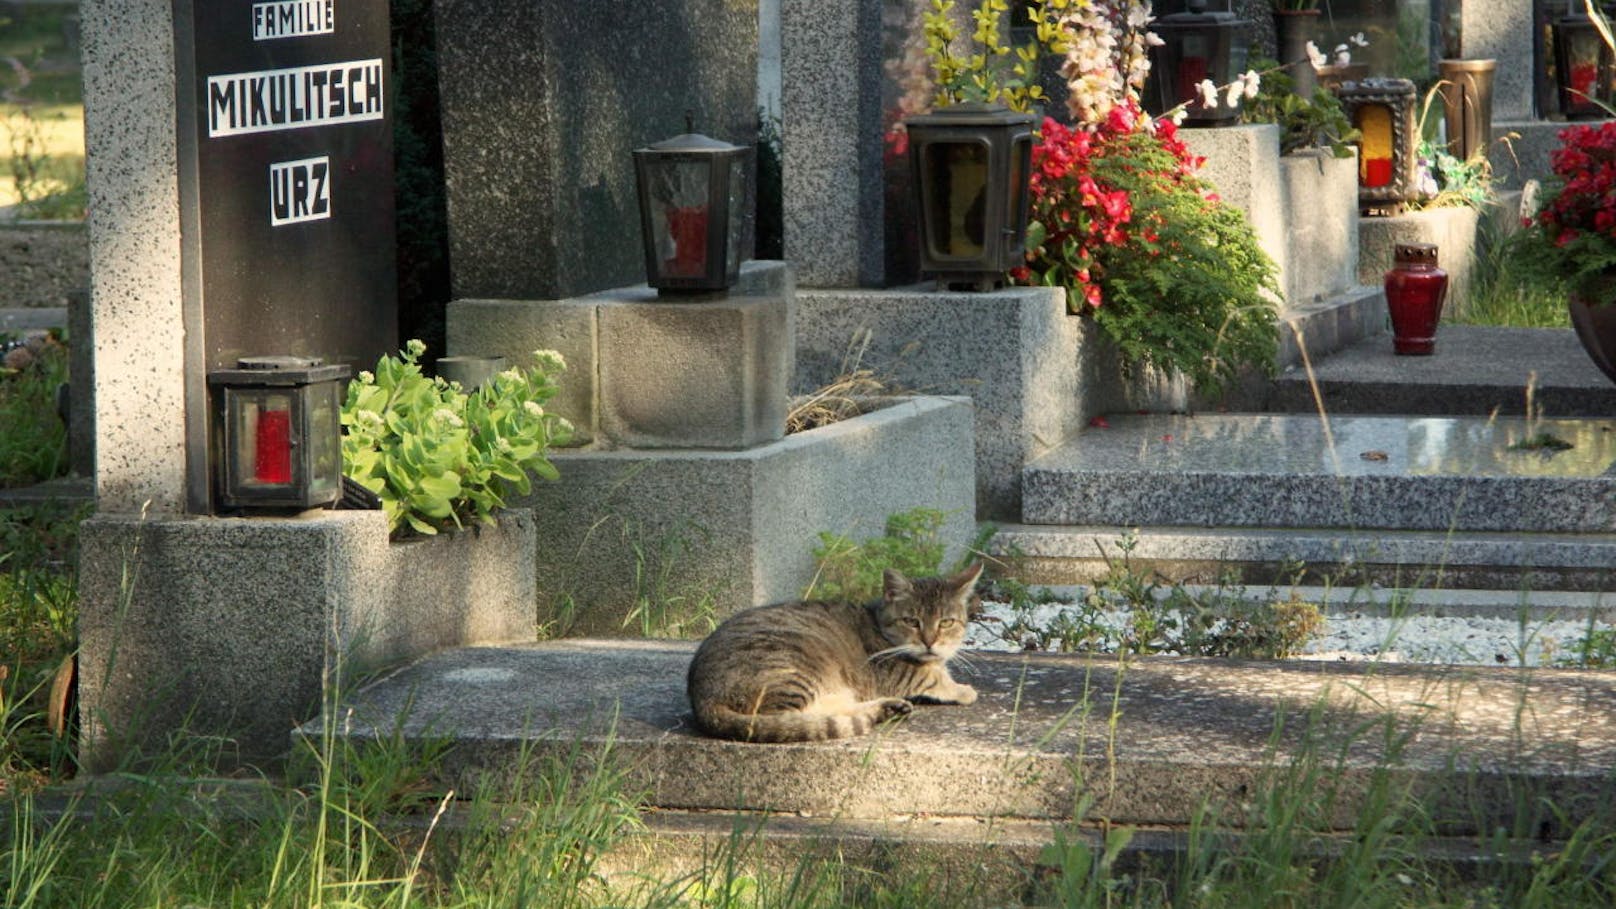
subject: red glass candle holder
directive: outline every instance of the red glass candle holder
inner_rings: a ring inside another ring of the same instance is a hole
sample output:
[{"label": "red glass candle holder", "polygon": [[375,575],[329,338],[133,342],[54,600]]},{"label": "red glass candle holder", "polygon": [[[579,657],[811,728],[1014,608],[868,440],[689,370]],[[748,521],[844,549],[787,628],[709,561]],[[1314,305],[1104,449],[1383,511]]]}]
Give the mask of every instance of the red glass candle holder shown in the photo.
[{"label": "red glass candle holder", "polygon": [[1435,335],[1440,318],[1448,282],[1448,274],[1437,265],[1437,245],[1425,243],[1398,244],[1395,248],[1393,268],[1385,274],[1384,285],[1394,336],[1393,341],[1395,353],[1402,355],[1432,355],[1435,348]]}]

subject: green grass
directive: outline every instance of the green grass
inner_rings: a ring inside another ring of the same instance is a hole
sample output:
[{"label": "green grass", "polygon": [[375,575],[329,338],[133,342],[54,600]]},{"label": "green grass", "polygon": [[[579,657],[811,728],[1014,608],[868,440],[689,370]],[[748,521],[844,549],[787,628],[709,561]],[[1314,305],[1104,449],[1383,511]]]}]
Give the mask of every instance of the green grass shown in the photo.
[{"label": "green grass", "polygon": [[35,363],[20,369],[0,368],[0,435],[0,488],[25,486],[64,475],[68,469],[66,428],[56,412],[56,389],[68,379],[68,352],[65,345],[52,342],[40,348]]},{"label": "green grass", "polygon": [[1456,321],[1465,324],[1517,327],[1570,328],[1568,305],[1564,289],[1557,287],[1547,287],[1519,276],[1512,260],[1516,254],[1506,240],[1483,236],[1479,245],[1477,265],[1466,310]]}]

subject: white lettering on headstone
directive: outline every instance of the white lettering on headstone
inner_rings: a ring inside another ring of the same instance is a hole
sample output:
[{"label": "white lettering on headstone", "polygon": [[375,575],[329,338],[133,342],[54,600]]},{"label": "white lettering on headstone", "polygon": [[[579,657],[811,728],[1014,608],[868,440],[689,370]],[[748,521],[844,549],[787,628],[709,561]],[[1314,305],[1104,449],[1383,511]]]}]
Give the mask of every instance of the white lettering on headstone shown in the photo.
[{"label": "white lettering on headstone", "polygon": [[264,71],[208,76],[206,100],[209,138],[375,120],[384,118],[383,60],[370,59]]},{"label": "white lettering on headstone", "polygon": [[334,33],[334,0],[276,0],[276,2],[261,2],[252,4],[252,28],[253,40],[258,41]]},{"label": "white lettering on headstone", "polygon": [[331,218],[331,174],[328,156],[270,164],[271,207],[270,218],[272,227]]}]

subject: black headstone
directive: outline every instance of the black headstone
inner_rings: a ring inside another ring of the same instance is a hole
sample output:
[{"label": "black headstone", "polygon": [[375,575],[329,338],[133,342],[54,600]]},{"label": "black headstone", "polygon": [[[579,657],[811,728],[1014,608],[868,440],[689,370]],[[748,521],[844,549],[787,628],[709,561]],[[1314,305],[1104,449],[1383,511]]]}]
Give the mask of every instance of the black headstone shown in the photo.
[{"label": "black headstone", "polygon": [[233,368],[240,356],[272,354],[315,356],[361,368],[397,346],[391,81],[387,0],[285,0],[247,3],[183,0],[176,32],[180,64],[193,63],[191,78],[180,80],[181,203],[185,214],[188,333],[199,333],[204,369]]},{"label": "black headstone", "polygon": [[272,0],[268,2],[175,1],[179,179],[187,373],[188,486],[192,511],[208,511],[207,371],[234,367],[243,355],[296,355],[363,368],[397,347],[392,94],[388,0]]}]

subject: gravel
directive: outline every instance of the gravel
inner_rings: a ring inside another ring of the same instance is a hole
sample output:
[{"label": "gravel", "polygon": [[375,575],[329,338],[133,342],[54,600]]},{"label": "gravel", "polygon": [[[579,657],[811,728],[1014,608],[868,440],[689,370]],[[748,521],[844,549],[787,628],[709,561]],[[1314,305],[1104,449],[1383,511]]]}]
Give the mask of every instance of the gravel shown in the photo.
[{"label": "gravel", "polygon": [[[1589,620],[1513,618],[1416,616],[1393,618],[1349,612],[1325,617],[1324,631],[1293,659],[1308,660],[1371,661],[1466,665],[1544,666],[1569,656],[1591,627]],[[1023,649],[1014,642],[1005,641],[999,632],[1013,613],[1008,603],[985,601],[982,619],[971,626],[966,646],[982,650],[1016,651]],[[1069,606],[1053,604],[1035,607],[1033,621],[1045,626]],[[1124,611],[1104,612],[1102,620],[1107,627],[1120,628],[1127,622]],[[1595,622],[1593,627],[1607,629],[1613,627],[1607,622]]]}]

